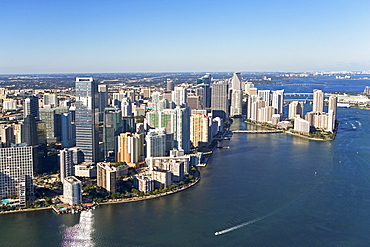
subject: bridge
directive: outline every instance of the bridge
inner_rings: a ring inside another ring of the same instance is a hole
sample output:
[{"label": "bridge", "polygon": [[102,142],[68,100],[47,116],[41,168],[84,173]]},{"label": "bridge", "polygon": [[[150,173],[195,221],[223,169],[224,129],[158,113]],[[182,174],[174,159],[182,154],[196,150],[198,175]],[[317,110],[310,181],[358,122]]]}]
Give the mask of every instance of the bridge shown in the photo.
[{"label": "bridge", "polygon": [[281,130],[234,130],[231,132],[241,134],[260,134],[277,133],[283,133],[283,131]]},{"label": "bridge", "polygon": [[284,93],[284,96],[311,96],[314,94],[312,93]]}]

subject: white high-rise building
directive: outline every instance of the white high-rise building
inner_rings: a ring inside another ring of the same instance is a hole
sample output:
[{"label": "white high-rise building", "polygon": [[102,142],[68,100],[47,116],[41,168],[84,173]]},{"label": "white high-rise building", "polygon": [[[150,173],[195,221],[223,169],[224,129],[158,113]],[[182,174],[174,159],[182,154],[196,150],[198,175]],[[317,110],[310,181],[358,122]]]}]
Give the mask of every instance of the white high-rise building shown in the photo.
[{"label": "white high-rise building", "polygon": [[230,115],[232,117],[237,116],[241,116],[242,114],[242,107],[243,91],[240,73],[235,72],[231,80],[231,91],[232,89],[231,96]]},{"label": "white high-rise building", "polygon": [[43,100],[44,106],[47,105],[49,105],[53,107],[57,107],[59,106],[58,99],[57,95],[56,94],[52,94],[46,93],[43,95]]},{"label": "white high-rise building", "polygon": [[243,94],[242,90],[233,90],[231,96],[231,97],[230,116],[233,117],[237,116],[241,116],[242,114],[242,104]]},{"label": "white high-rise building", "polygon": [[310,122],[299,117],[301,116],[297,115],[296,116],[294,119],[294,130],[305,134],[309,134],[310,130]]},{"label": "white high-rise building", "polygon": [[146,151],[147,149],[146,157],[160,157],[165,156],[166,150],[166,133],[164,128],[160,128],[158,129],[151,129],[146,136],[145,141],[146,139]]},{"label": "white high-rise building", "polygon": [[0,148],[0,199],[7,198],[14,194],[19,200],[20,205],[25,206],[28,198],[34,196],[33,171],[33,150],[31,146],[22,146],[18,147]]},{"label": "white high-rise building", "polygon": [[164,109],[164,105],[162,99],[162,94],[158,92],[154,92],[151,96],[152,102],[152,110],[155,111],[160,111]]},{"label": "white high-rise building", "polygon": [[82,184],[80,180],[73,176],[67,176],[69,177],[65,177],[63,181],[63,194],[65,201],[70,205],[74,205],[83,203],[82,202]]},{"label": "white high-rise building", "polygon": [[231,89],[234,90],[243,90],[242,86],[241,77],[240,73],[236,72],[233,75],[232,79],[231,80]]},{"label": "white high-rise building", "polygon": [[288,117],[289,119],[293,119],[295,118],[297,114],[301,117],[303,116],[303,103],[301,102],[296,101],[292,101],[289,105],[289,113]]},{"label": "white high-rise building", "polygon": [[258,90],[258,96],[260,100],[264,101],[266,106],[270,106],[271,104],[271,94],[270,90]]},{"label": "white high-rise building", "polygon": [[130,99],[131,98],[126,97],[122,99],[121,104],[122,117],[131,117],[133,116],[132,103]]},{"label": "white high-rise building", "polygon": [[283,112],[284,98],[284,90],[275,90],[277,91],[272,91],[272,104],[271,104],[275,109],[275,113],[280,114],[284,113]]},{"label": "white high-rise building", "polygon": [[190,152],[190,108],[188,107],[177,107],[172,111],[174,111],[174,115],[172,127],[173,128],[172,132],[174,135],[175,148],[184,150],[185,154]]},{"label": "white high-rise building", "polygon": [[173,92],[172,90],[172,100],[176,105],[177,106],[181,107],[182,106],[186,106],[187,104],[187,92],[186,88],[180,87],[176,87],[175,87]]},{"label": "white high-rise building", "polygon": [[16,110],[18,109],[17,104],[17,100],[7,99],[3,101],[3,109],[6,110]]},{"label": "white high-rise building", "polygon": [[323,112],[324,110],[324,94],[322,90],[316,89],[314,90],[313,91],[313,112]]}]

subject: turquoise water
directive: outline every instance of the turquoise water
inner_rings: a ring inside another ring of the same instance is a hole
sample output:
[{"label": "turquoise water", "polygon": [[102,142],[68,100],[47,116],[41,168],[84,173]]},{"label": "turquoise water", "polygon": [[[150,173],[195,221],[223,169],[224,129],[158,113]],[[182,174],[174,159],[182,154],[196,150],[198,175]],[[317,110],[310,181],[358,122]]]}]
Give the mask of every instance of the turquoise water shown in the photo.
[{"label": "turquoise water", "polygon": [[[369,227],[370,221],[370,111],[351,109],[338,109],[340,123],[337,138],[331,142],[317,142],[283,134],[263,134],[256,135],[234,134],[229,143],[230,149],[217,149],[211,158],[209,165],[202,170],[202,179],[196,186],[180,193],[151,200],[122,204],[103,205],[95,210],[81,213],[56,215],[51,211],[45,211],[0,215],[0,246],[368,246],[370,241]],[[255,128],[242,123],[234,122],[233,128]]]},{"label": "turquoise water", "polygon": [[1,200],[1,203],[12,203],[14,201],[8,200]]}]

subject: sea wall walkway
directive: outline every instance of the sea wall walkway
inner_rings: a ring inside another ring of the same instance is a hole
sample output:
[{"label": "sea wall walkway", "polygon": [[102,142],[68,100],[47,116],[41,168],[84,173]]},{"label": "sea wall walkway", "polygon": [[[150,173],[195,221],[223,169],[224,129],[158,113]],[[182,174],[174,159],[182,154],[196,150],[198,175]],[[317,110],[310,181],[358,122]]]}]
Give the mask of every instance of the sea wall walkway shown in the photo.
[{"label": "sea wall walkway", "polygon": [[283,131],[281,130],[233,130],[232,133],[243,134],[260,134],[277,133],[283,133]]}]

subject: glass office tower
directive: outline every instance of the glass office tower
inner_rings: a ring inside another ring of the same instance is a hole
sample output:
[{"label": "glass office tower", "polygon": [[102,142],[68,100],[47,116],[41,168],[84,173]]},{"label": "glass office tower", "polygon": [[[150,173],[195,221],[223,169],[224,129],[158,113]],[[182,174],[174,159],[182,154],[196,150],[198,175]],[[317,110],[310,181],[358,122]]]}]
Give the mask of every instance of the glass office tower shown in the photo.
[{"label": "glass office tower", "polygon": [[99,115],[98,106],[98,90],[97,82],[91,77],[77,77],[75,90],[76,96],[75,124],[76,128],[76,146],[84,152],[85,162],[95,162],[99,161],[99,142],[98,119]]}]

